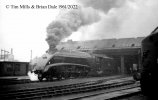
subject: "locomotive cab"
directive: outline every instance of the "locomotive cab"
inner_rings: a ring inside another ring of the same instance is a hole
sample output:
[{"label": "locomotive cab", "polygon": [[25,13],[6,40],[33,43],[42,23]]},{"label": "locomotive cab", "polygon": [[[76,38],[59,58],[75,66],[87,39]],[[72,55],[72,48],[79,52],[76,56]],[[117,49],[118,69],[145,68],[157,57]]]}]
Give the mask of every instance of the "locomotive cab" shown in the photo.
[{"label": "locomotive cab", "polygon": [[145,79],[144,76],[146,77],[147,76],[149,75],[146,75],[152,72],[153,74],[153,72],[156,73],[153,71],[157,71],[158,70],[154,70],[158,68],[156,67],[158,63],[158,51],[157,53],[158,49],[158,27],[154,29],[155,30],[151,32],[151,34],[144,38],[141,43],[141,55],[142,63],[141,68],[142,69],[133,71],[135,72],[133,76],[133,77],[136,81],[140,80]]},{"label": "locomotive cab", "polygon": [[158,57],[158,51],[157,53],[158,49],[158,26],[153,32],[142,41],[142,69],[140,82],[141,86],[142,93],[145,95],[153,97],[156,96],[153,92],[150,92],[155,90],[153,90],[157,85],[157,80],[156,82],[157,77],[157,73],[158,65],[157,61]]}]

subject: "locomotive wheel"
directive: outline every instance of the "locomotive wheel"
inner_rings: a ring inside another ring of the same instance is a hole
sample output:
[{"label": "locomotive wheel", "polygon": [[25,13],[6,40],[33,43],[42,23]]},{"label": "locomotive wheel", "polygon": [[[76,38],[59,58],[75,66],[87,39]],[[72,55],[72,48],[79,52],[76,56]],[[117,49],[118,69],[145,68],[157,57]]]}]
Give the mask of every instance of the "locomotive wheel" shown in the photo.
[{"label": "locomotive wheel", "polygon": [[53,77],[50,75],[46,77],[46,80],[49,81],[53,81]]},{"label": "locomotive wheel", "polygon": [[69,78],[67,74],[66,73],[63,77],[66,79],[68,79]]},{"label": "locomotive wheel", "polygon": [[43,78],[42,74],[38,74],[38,78],[40,82],[41,80],[42,82]]},{"label": "locomotive wheel", "polygon": [[61,80],[62,78],[61,74],[60,73],[57,77],[57,80]]}]

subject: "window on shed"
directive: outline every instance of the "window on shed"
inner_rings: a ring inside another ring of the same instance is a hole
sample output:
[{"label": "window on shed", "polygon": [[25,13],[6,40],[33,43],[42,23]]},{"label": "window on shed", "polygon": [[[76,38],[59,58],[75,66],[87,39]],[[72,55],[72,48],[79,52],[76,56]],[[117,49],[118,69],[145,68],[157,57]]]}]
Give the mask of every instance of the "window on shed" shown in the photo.
[{"label": "window on shed", "polygon": [[81,47],[82,46],[78,46],[77,49],[80,49]]},{"label": "window on shed", "polygon": [[112,47],[115,47],[115,44],[113,44]]},{"label": "window on shed", "polygon": [[131,44],[131,47],[134,47],[135,45],[136,44]]},{"label": "window on shed", "polygon": [[15,64],[14,69],[15,67],[15,71],[20,71],[20,64]]},{"label": "window on shed", "polygon": [[13,70],[13,68],[11,64],[9,63],[7,64],[3,65],[7,67],[6,68],[7,72],[12,72]]}]

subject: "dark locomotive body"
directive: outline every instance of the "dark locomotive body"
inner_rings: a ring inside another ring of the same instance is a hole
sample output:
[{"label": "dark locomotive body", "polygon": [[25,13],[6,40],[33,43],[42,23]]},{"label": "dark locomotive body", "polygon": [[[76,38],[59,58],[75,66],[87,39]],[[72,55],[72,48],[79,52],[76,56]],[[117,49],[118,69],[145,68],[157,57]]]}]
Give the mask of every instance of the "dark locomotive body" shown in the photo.
[{"label": "dark locomotive body", "polygon": [[55,63],[57,64],[52,64],[47,66],[49,70],[43,72],[46,72],[44,73],[43,73],[43,77],[46,77],[47,80],[52,80],[53,77],[54,79],[54,77],[60,80],[60,79],[64,78],[77,77],[85,77],[87,76],[89,71],[90,71],[90,67],[86,65],[77,64],[69,63]]},{"label": "dark locomotive body", "polygon": [[155,68],[157,64],[158,53],[157,49],[158,51],[158,26],[151,34],[144,39],[143,38],[142,45],[142,60],[143,72],[149,72],[153,71],[153,68]]},{"label": "dark locomotive body", "polygon": [[[46,78],[47,80],[51,80],[55,78],[59,79],[59,80],[63,78],[67,78],[74,77],[74,78],[79,77],[85,77],[96,74],[97,73],[97,69],[98,65],[96,62],[96,57],[90,54],[85,52],[75,51],[62,50],[52,54],[45,54],[41,57],[32,61],[30,64],[31,66],[31,71],[38,75],[38,78],[41,82],[43,78]],[[105,59],[111,60],[111,58],[107,58]]]},{"label": "dark locomotive body", "polygon": [[158,47],[158,26],[151,34],[144,39],[143,38],[142,45],[142,69],[140,82],[141,84],[141,89],[144,94],[145,95],[150,96],[154,94],[153,92],[157,85],[156,84],[157,82],[156,81],[158,74]]}]

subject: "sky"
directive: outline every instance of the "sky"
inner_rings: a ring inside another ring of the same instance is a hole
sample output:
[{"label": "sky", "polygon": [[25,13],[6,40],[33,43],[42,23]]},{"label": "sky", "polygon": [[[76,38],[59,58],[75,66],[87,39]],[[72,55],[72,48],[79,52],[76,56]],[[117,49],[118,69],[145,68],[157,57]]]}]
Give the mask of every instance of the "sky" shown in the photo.
[{"label": "sky", "polygon": [[[13,47],[13,53],[16,59],[20,61],[30,61],[31,51],[32,49],[32,58],[44,54],[54,40],[58,43],[70,39],[77,41],[81,41],[98,39],[117,38],[123,38],[147,36],[152,30],[158,26],[158,0],[1,0],[0,3],[0,49],[4,49],[8,51]],[[32,5],[37,6],[35,5],[43,6],[52,5],[56,5],[58,9],[50,8],[31,8]],[[77,9],[75,8],[76,6],[72,9],[68,9],[68,4],[69,5],[77,5]],[[31,7],[24,9],[20,8],[20,5],[27,5]],[[66,5],[67,8],[59,8],[59,5]],[[14,7],[18,5],[18,8]],[[51,41],[50,39],[55,39]]]}]

